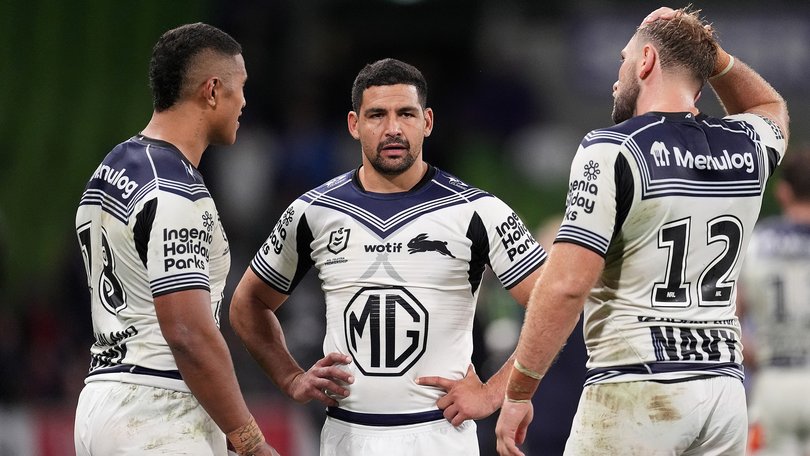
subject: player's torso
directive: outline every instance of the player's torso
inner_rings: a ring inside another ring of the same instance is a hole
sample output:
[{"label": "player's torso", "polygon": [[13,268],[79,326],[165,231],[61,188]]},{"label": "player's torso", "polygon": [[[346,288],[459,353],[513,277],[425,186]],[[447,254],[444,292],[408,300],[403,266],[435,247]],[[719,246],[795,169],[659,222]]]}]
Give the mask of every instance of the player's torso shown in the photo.
[{"label": "player's torso", "polygon": [[[311,260],[318,272],[326,298],[326,323],[325,352],[337,351],[351,355],[355,361],[349,367],[357,376],[350,397],[341,401],[340,408],[369,413],[395,413],[418,412],[433,409],[441,391],[415,384],[415,377],[436,375],[457,379],[463,376],[469,364],[472,351],[472,324],[479,287],[485,266],[490,263],[505,285],[518,280],[538,266],[545,255],[513,212],[490,195],[446,176],[440,176],[414,191],[394,195],[374,194],[361,191],[344,176],[296,201],[282,217],[251,266],[264,278],[284,292],[291,272],[285,273],[292,265]],[[294,231],[299,259],[284,259],[293,235]]]},{"label": "player's torso", "polygon": [[[153,147],[148,154],[146,145],[130,140],[111,152],[93,175],[83,196],[76,217],[77,234],[88,272],[94,330],[96,341],[91,349],[92,356],[90,373],[113,371],[120,365],[133,365],[161,371],[176,371],[177,367],[169,348],[159,330],[152,295],[188,288],[211,287],[212,310],[217,318],[230,262],[228,245],[214,204],[200,178],[194,183],[192,176],[197,170],[187,169],[188,178],[178,177],[175,168],[184,166],[179,158]],[[190,207],[197,216],[188,217]]]},{"label": "player's torso", "polygon": [[[765,153],[750,137],[746,129],[730,132],[720,127],[698,128],[695,122],[688,120],[649,128],[605,144],[605,150],[615,155],[613,174],[614,194],[599,195],[598,179],[587,180],[595,171],[584,165],[578,192],[587,201],[607,198],[616,208],[616,229],[606,241],[605,268],[586,308],[586,339],[590,355],[589,366],[596,367],[659,362],[738,364],[742,361],[739,329],[734,306],[736,282],[750,233],[758,214],[768,170]],[[576,208],[581,216],[588,217],[588,202]]]}]

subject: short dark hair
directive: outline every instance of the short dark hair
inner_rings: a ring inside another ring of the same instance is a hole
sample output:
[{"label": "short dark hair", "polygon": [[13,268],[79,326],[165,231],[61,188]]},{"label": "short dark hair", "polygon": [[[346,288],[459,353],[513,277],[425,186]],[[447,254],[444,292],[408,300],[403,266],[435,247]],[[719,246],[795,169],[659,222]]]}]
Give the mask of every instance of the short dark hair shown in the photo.
[{"label": "short dark hair", "polygon": [[353,83],[351,100],[353,110],[358,113],[362,100],[363,92],[370,87],[402,84],[411,85],[416,88],[420,105],[424,109],[427,105],[427,83],[421,72],[414,66],[392,58],[386,58],[367,65],[360,71]]},{"label": "short dark hair", "polygon": [[210,50],[228,56],[235,56],[242,52],[241,45],[229,35],[216,27],[200,22],[196,23],[183,25],[165,32],[154,46],[149,66],[149,81],[153,97],[153,106],[156,111],[163,111],[171,107],[180,99],[185,78],[189,70],[189,66],[192,59],[204,50]]},{"label": "short dark hair", "polygon": [[781,179],[787,183],[792,190],[796,199],[810,202],[810,180],[807,176],[810,165],[810,143],[806,143],[789,150],[786,154],[780,167],[781,175]]},{"label": "short dark hair", "polygon": [[692,10],[688,7],[678,10],[681,14],[670,20],[658,20],[641,26],[636,33],[641,37],[645,38],[654,44],[658,50],[661,67],[665,69],[679,67],[688,71],[703,85],[713,73],[717,54],[717,40],[709,24],[699,16],[699,10]]}]

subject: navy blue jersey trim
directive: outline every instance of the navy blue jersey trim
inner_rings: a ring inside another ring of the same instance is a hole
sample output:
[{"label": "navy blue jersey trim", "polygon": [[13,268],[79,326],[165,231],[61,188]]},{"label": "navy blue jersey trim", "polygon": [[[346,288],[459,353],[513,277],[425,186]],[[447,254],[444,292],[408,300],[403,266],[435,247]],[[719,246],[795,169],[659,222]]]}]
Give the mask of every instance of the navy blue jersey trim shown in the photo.
[{"label": "navy blue jersey trim", "polygon": [[150,286],[152,290],[153,297],[159,296],[175,292],[194,289],[203,289],[210,292],[210,286],[208,276],[202,273],[185,273],[161,278],[150,282]]},{"label": "navy blue jersey trim", "polygon": [[560,229],[556,238],[555,242],[563,240],[584,246],[596,252],[603,257],[605,256],[610,244],[610,241],[598,234],[580,227],[572,226],[563,224]]},{"label": "navy blue jersey trim", "polygon": [[511,288],[546,262],[547,257],[547,253],[539,244],[535,244],[532,252],[525,257],[520,263],[515,265],[499,277],[502,283],[507,290]]},{"label": "navy blue jersey trim", "polygon": [[434,410],[426,412],[395,414],[384,414],[364,413],[354,412],[331,406],[327,407],[326,414],[330,417],[343,421],[355,424],[370,426],[394,426],[409,425],[441,420],[444,419],[443,410]]},{"label": "navy blue jersey trim", "polygon": [[589,369],[586,374],[585,386],[627,375],[648,375],[676,373],[693,373],[697,376],[728,376],[744,380],[744,370],[742,365],[733,362],[717,363],[695,363],[673,362],[654,362],[652,363]]},{"label": "navy blue jersey trim", "polygon": [[269,265],[261,255],[257,254],[254,258],[250,265],[251,268],[258,277],[262,279],[265,283],[281,293],[288,295],[291,293],[290,286],[292,282]]},{"label": "navy blue jersey trim", "polygon": [[182,376],[178,370],[174,370],[166,371],[154,369],[128,364],[123,364],[117,366],[95,370],[87,374],[88,377],[96,375],[114,373],[128,373],[153,376],[178,380],[183,380]]}]

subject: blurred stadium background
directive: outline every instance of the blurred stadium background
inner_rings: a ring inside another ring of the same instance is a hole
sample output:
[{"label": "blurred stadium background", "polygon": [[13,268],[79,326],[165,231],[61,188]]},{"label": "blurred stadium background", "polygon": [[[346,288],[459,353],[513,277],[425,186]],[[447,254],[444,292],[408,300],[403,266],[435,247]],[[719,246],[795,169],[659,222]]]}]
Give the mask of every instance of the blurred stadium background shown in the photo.
[{"label": "blurred stadium background", "polygon": [[[660,4],[648,1],[390,0],[302,0],[112,1],[0,0],[0,133],[5,143],[0,158],[0,455],[72,455],[73,408],[86,370],[92,337],[84,273],[73,230],[74,212],[87,178],[112,146],[141,130],[152,113],[146,70],[152,46],[163,31],[183,23],[201,21],[219,26],[242,43],[248,71],[247,101],[236,146],[211,149],[200,165],[220,209],[233,252],[230,292],[276,219],[294,197],[359,163],[359,147],[345,132],[352,80],[363,64],[385,57],[397,57],[421,68],[429,83],[429,105],[435,109],[435,131],[425,144],[426,160],[506,200],[534,227],[563,210],[568,163],[584,133],[610,123],[611,86],[617,75],[620,51],[641,19]],[[807,141],[810,118],[810,3],[806,1],[714,1],[694,2],[713,22],[726,49],[759,70],[787,98],[792,117],[792,144]],[[257,417],[284,455],[314,455],[323,412],[316,405],[297,406],[280,396],[238,344],[229,327],[224,325],[243,388]],[[290,347],[304,364],[316,360],[321,348],[323,302],[313,276],[281,309]],[[477,363],[484,374],[499,361],[521,317],[498,292],[482,293]],[[489,423],[482,423],[482,455],[494,454]],[[722,112],[709,88],[699,104],[710,114]],[[777,211],[769,194],[762,213]],[[538,445],[531,454],[551,454]]]}]

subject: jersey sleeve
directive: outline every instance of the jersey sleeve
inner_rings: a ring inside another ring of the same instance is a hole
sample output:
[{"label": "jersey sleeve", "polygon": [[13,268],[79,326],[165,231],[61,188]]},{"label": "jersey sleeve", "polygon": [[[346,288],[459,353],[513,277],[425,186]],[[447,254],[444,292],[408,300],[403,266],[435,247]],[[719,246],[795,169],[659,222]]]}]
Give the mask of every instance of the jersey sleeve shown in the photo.
[{"label": "jersey sleeve", "polygon": [[604,257],[608,249],[614,230],[617,214],[616,196],[617,192],[614,166],[619,148],[615,142],[583,141],[572,162],[567,193],[565,217],[555,241],[573,243],[589,249]]},{"label": "jersey sleeve", "polygon": [[155,212],[150,232],[146,262],[151,290],[154,297],[174,292],[192,289],[202,289],[210,291],[209,272],[209,255],[213,238],[212,234],[216,222],[215,215],[204,206],[181,195],[168,192],[157,191],[157,203],[151,207]]},{"label": "jersey sleeve", "polygon": [[490,248],[489,255],[490,266],[504,287],[510,289],[543,264],[547,257],[547,253],[534,238],[522,220],[511,208],[495,196],[479,200],[481,205],[478,212],[486,231]]},{"label": "jersey sleeve", "polygon": [[726,116],[724,119],[740,121],[750,125],[756,133],[763,150],[767,151],[771,164],[770,173],[773,173],[775,166],[779,164],[784,156],[787,146],[784,134],[779,126],[768,118],[756,114],[746,113]]},{"label": "jersey sleeve", "polygon": [[311,252],[311,245],[312,237],[306,222],[305,211],[308,204],[298,198],[284,212],[273,228],[268,237],[254,257],[250,265],[251,269],[266,283],[277,291],[287,295],[291,294],[297,284],[312,265]]}]

